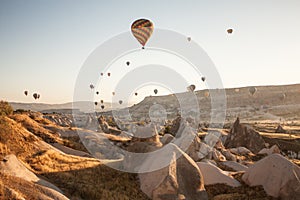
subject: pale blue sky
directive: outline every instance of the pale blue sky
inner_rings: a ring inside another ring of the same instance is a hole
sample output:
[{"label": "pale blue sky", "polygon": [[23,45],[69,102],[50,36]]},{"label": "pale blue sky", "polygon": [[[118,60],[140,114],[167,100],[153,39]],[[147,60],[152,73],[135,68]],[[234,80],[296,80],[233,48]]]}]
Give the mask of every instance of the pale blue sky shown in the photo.
[{"label": "pale blue sky", "polygon": [[[121,0],[117,1],[51,0],[0,0],[0,98],[10,101],[27,102],[34,101],[31,97],[24,97],[23,92],[26,88],[31,94],[36,91],[42,94],[39,102],[60,103],[72,101],[74,86],[77,75],[84,61],[95,48],[108,39],[124,31],[128,31],[132,22],[139,18],[147,18],[152,20],[157,28],[174,30],[190,37],[203,48],[211,58],[219,71],[225,87],[235,87],[253,85],[264,85],[300,83],[300,0],[253,0],[245,1],[235,0],[217,1],[213,0],[201,1],[197,0],[191,1],[176,0],[172,1],[161,0],[143,1],[139,0],[125,1]],[[226,32],[226,28],[234,28],[234,33],[230,36]]]}]

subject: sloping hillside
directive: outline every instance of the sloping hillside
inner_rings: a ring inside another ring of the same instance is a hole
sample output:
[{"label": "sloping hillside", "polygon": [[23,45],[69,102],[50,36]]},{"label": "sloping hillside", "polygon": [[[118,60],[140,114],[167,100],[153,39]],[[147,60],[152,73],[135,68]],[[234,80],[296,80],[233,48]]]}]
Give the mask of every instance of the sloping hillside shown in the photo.
[{"label": "sloping hillside", "polygon": [[[138,183],[134,174],[123,173],[112,169],[102,164],[98,160],[91,158],[75,156],[66,154],[51,146],[48,142],[53,142],[64,143],[63,139],[59,138],[53,131],[46,129],[44,125],[52,122],[43,120],[24,114],[16,114],[9,116],[0,116],[0,159],[3,160],[6,155],[13,154],[33,173],[57,186],[66,196],[72,199],[148,199],[140,190]],[[6,199],[11,199],[21,197],[28,199],[35,199],[44,195],[45,191],[41,189],[41,186],[36,186],[35,183],[3,173],[1,173],[0,192],[0,197]]]}]

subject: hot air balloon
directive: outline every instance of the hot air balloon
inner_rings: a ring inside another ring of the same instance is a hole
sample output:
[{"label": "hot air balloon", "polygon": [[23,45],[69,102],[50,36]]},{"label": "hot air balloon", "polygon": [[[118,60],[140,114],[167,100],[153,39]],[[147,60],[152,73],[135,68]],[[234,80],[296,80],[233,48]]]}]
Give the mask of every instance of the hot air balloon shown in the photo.
[{"label": "hot air balloon", "polygon": [[188,91],[193,92],[195,90],[196,86],[192,84],[193,85],[188,86],[187,89]]},{"label": "hot air balloon", "polygon": [[28,91],[24,91],[24,93],[27,97],[28,94]]},{"label": "hot air balloon", "polygon": [[97,90],[96,94],[98,95],[99,93]]},{"label": "hot air balloon", "polygon": [[40,94],[38,94],[37,98],[39,99],[40,98]]},{"label": "hot air balloon", "polygon": [[110,74],[112,73],[107,73],[108,76],[112,75]]},{"label": "hot air balloon", "polygon": [[112,95],[115,95],[115,92],[112,92]]},{"label": "hot air balloon", "polygon": [[122,100],[119,100],[119,101],[120,106],[123,102]]},{"label": "hot air balloon", "polygon": [[201,77],[201,79],[203,82],[207,79],[205,77]]},{"label": "hot air balloon", "polygon": [[128,62],[127,60],[126,65],[129,66],[130,64],[129,60]]},{"label": "hot air balloon", "polygon": [[100,101],[102,105],[104,102],[102,99],[101,101]]},{"label": "hot air balloon", "polygon": [[104,109],[106,107],[103,105],[101,105],[101,108]]},{"label": "hot air balloon", "polygon": [[283,100],[286,98],[286,94],[284,93],[283,92],[280,96],[280,99]]},{"label": "hot air balloon", "polygon": [[36,92],[35,94],[34,92],[33,97],[35,100],[39,98],[39,96]]},{"label": "hot air balloon", "polygon": [[191,37],[187,37],[187,39],[190,43],[191,40]]},{"label": "hot air balloon", "polygon": [[133,35],[138,41],[142,46],[143,48],[151,36],[153,32],[154,28],[153,24],[150,20],[146,19],[139,19],[135,21],[134,21],[131,26],[131,31]]},{"label": "hot air balloon", "polygon": [[90,89],[94,89],[94,85],[92,84],[90,84]]},{"label": "hot air balloon", "polygon": [[94,103],[97,107],[98,103],[98,102],[94,102]]},{"label": "hot air balloon", "polygon": [[135,95],[136,96],[139,94],[136,92]]},{"label": "hot air balloon", "polygon": [[249,89],[249,93],[252,95],[254,95],[257,90],[257,88],[255,87],[250,87]]},{"label": "hot air balloon", "polygon": [[208,98],[210,94],[208,93],[210,92],[206,91],[205,90],[204,95],[207,99]]},{"label": "hot air balloon", "polygon": [[227,33],[230,34],[234,33],[233,32],[233,29],[229,28],[231,29],[227,29]]},{"label": "hot air balloon", "polygon": [[156,89],[154,89],[154,93],[157,94],[158,92],[158,90]]},{"label": "hot air balloon", "polygon": [[102,76],[105,74],[101,73],[101,77]]}]

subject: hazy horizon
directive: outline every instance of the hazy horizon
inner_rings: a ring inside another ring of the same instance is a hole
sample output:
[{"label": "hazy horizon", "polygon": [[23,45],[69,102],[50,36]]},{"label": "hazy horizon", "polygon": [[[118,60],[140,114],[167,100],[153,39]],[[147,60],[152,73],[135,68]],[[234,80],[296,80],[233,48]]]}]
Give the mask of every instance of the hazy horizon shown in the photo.
[{"label": "hazy horizon", "polygon": [[[256,86],[298,84],[300,71],[300,2],[295,0],[284,1],[274,0],[244,2],[230,1],[223,2],[213,1],[175,1],[171,3],[158,1],[145,2],[135,1],[126,2],[110,1],[39,1],[31,0],[27,1],[3,0],[0,4],[0,52],[0,69],[1,99],[12,102],[43,103],[61,103],[72,102],[76,78],[83,64],[92,51],[104,42],[116,35],[130,30],[131,23],[138,18],[147,18],[152,20],[156,28],[173,30],[189,37],[201,46],[211,59],[217,68],[225,88]],[[138,102],[151,92],[140,90],[138,98],[131,100]],[[111,100],[111,90],[107,89],[99,99]],[[41,98],[37,102],[31,97],[34,92],[41,93]],[[115,79],[111,85],[115,84],[122,77],[116,77],[112,75]],[[233,27],[233,34],[229,35],[226,30]],[[206,89],[204,85],[197,85],[199,90]],[[30,91],[28,96],[23,95],[24,90]],[[161,89],[158,95],[168,94]]]}]

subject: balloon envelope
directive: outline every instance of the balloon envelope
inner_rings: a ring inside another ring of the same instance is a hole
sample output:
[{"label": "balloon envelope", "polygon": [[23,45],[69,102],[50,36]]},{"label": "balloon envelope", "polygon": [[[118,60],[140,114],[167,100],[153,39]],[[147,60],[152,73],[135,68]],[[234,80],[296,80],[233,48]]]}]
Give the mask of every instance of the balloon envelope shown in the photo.
[{"label": "balloon envelope", "polygon": [[28,91],[24,91],[24,93],[27,97],[28,94]]},{"label": "balloon envelope", "polygon": [[33,96],[34,99],[37,99],[38,98],[38,94],[36,93],[34,93]]},{"label": "balloon envelope", "polygon": [[156,89],[154,89],[154,93],[157,94],[158,92],[158,90]]},{"label": "balloon envelope", "polygon": [[193,92],[195,90],[196,86],[192,84],[193,85],[188,86],[187,89],[188,91]]},{"label": "balloon envelope", "polygon": [[138,41],[142,46],[146,46],[145,45],[151,36],[153,32],[154,28],[154,26],[152,22],[150,20],[146,19],[139,19],[135,21],[134,21],[131,26],[131,31],[133,35]]},{"label": "balloon envelope", "polygon": [[257,90],[257,88],[255,87],[250,87],[249,89],[249,93],[252,95],[254,95]]},{"label": "balloon envelope", "polygon": [[229,28],[231,29],[227,29],[227,33],[230,34],[234,33],[233,32],[233,29]]},{"label": "balloon envelope", "polygon": [[200,79],[204,82],[206,79],[207,78],[203,77]]}]

